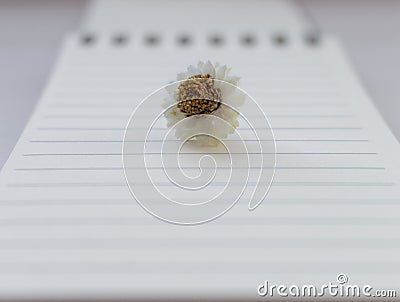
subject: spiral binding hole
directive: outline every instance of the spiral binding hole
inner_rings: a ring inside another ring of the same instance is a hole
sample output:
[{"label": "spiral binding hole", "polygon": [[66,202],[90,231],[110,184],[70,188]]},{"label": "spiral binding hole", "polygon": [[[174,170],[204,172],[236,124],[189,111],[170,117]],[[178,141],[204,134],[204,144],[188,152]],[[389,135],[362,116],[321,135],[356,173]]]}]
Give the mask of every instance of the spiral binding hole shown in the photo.
[{"label": "spiral binding hole", "polygon": [[87,45],[87,46],[91,45],[95,43],[96,39],[95,35],[91,33],[84,33],[86,34],[82,34],[80,40],[83,45]]},{"label": "spiral binding hole", "polygon": [[211,37],[210,35],[209,41],[211,45],[215,46],[219,46],[223,45],[225,41],[224,42],[224,38],[220,35],[212,35]]},{"label": "spiral binding hole", "polygon": [[145,43],[149,46],[155,46],[159,44],[160,44],[161,40],[159,36],[157,35],[152,34],[145,37]]},{"label": "spiral binding hole", "polygon": [[253,35],[249,34],[247,34],[243,36],[240,39],[241,43],[246,46],[251,46],[256,44],[256,39]]},{"label": "spiral binding hole", "polygon": [[306,43],[312,46],[316,46],[321,43],[319,42],[321,41],[320,34],[316,32],[310,32],[305,35],[305,39]]},{"label": "spiral binding hole", "polygon": [[277,45],[282,46],[286,45],[288,43],[288,39],[285,35],[280,33],[281,34],[276,34],[272,37],[272,41]]},{"label": "spiral binding hole", "polygon": [[112,39],[113,44],[120,46],[124,45],[128,43],[128,36],[124,34],[117,34],[113,36]]},{"label": "spiral binding hole", "polygon": [[183,35],[179,36],[177,40],[179,45],[186,46],[190,45],[192,42],[192,40],[190,36],[188,35]]}]

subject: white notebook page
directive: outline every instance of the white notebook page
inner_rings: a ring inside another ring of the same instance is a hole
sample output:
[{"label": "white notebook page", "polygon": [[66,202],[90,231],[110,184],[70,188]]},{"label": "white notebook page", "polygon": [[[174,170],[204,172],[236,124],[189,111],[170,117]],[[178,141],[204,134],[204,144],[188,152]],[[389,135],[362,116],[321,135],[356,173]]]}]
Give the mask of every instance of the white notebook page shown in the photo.
[{"label": "white notebook page", "polygon": [[[67,39],[60,58],[43,97],[0,175],[0,297],[151,297],[227,297],[257,298],[257,286],[266,279],[280,284],[325,284],[336,279],[337,274],[346,272],[353,284],[370,284],[376,288],[399,288],[399,217],[400,181],[399,145],[360,86],[336,41],[326,36],[318,45],[307,44],[300,35],[288,33],[284,45],[273,43],[265,33],[255,32],[257,43],[245,46],[239,42],[239,31],[224,35],[225,45],[211,46],[201,32],[193,34],[195,44],[188,47],[179,46],[174,39],[175,33],[160,35],[161,42],[150,45],[143,42],[146,33],[132,31],[126,44],[116,46],[109,34],[99,33],[85,45],[77,35]],[[257,100],[267,115],[274,131],[277,147],[277,167],[275,179],[266,201],[254,212],[247,211],[247,202],[240,202],[224,216],[210,223],[191,227],[171,225],[148,215],[132,198],[123,176],[121,152],[124,129],[134,107],[151,92],[175,78],[176,74],[200,59],[227,63],[242,79],[241,86]]]}]

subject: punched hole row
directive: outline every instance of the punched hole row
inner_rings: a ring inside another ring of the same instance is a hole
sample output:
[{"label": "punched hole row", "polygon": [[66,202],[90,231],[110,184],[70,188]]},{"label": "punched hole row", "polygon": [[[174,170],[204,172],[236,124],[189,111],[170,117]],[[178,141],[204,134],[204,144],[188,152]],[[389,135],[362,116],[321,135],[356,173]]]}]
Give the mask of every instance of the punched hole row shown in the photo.
[{"label": "punched hole row", "polygon": [[[283,46],[290,44],[290,37],[283,33],[276,33],[266,38],[274,45]],[[238,41],[242,46],[250,47],[260,43],[261,39],[255,35],[251,34],[246,34],[239,36]],[[227,39],[224,35],[217,34],[213,34],[207,37],[207,43],[211,46],[218,47],[222,47],[228,42]],[[131,41],[131,36],[127,34],[119,33],[111,36],[111,44],[118,46],[123,46],[129,44]],[[163,41],[162,37],[157,34],[148,34],[143,37],[142,42],[147,46],[152,47],[161,45]],[[318,45],[321,41],[320,33],[312,32],[304,35],[303,38],[304,43],[308,45],[314,46]],[[194,44],[195,40],[192,35],[185,34],[175,37],[175,43],[180,46],[184,47]],[[84,45],[90,46],[97,43],[98,37],[92,33],[85,33],[81,35],[80,41]]]}]

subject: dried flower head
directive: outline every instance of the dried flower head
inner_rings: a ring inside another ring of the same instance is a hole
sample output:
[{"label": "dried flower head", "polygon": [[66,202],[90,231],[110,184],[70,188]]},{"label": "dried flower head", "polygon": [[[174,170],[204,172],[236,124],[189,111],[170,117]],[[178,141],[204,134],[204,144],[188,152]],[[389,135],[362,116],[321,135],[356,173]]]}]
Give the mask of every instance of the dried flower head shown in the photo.
[{"label": "dried flower head", "polygon": [[188,116],[199,114],[210,114],[219,108],[221,100],[221,89],[214,87],[214,79],[208,74],[204,75],[196,75],[190,77],[179,85],[177,93],[177,99],[178,105],[177,105],[181,112]]},{"label": "dried flower head", "polygon": [[[192,65],[188,67],[186,72],[178,74],[177,79],[180,82],[176,90],[170,93],[170,97],[165,100],[164,107],[170,109],[165,112],[168,127],[172,127],[184,118],[193,117],[189,124],[185,122],[185,126],[176,128],[175,135],[179,138],[187,137],[187,133],[203,132],[210,132],[221,138],[225,138],[237,127],[239,123],[237,119],[239,115],[235,109],[242,104],[244,99],[242,94],[234,93],[240,78],[230,75],[231,69],[225,65],[215,64],[209,62],[199,62],[196,67]],[[226,121],[230,127],[221,127],[216,124],[210,123],[210,119],[202,119],[206,115],[213,115]],[[209,139],[205,139],[204,142],[209,144]],[[207,125],[203,121],[207,120]]]}]

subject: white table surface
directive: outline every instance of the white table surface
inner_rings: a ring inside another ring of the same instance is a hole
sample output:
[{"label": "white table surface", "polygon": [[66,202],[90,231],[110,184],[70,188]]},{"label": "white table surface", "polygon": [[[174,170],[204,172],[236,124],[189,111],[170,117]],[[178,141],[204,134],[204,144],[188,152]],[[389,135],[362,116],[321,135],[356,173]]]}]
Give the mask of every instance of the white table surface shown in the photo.
[{"label": "white table surface", "polygon": [[[0,0],[0,167],[4,164],[24,127],[45,85],[57,56],[64,34],[79,28],[81,18],[86,4],[85,0],[66,0],[62,1],[40,0]],[[400,25],[400,1],[383,0],[379,1],[369,0],[365,1],[353,0],[347,1],[325,0],[305,0],[295,3],[308,15],[323,32],[333,33],[341,39],[365,87],[397,138],[400,139]]]}]

